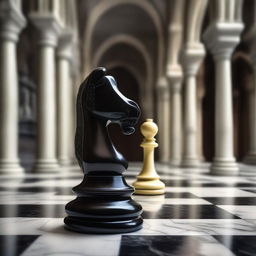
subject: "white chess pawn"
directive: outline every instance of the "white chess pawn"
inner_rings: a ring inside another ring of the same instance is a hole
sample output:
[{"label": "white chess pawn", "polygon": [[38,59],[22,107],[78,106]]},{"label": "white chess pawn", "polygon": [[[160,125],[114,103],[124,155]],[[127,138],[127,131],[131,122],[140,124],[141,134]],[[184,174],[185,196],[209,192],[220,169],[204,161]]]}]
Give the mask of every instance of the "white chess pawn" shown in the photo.
[{"label": "white chess pawn", "polygon": [[159,145],[155,142],[155,138],[154,138],[158,131],[158,127],[153,121],[153,119],[146,119],[146,121],[141,125],[140,130],[144,138],[144,139],[140,146],[143,147],[144,155],[143,167],[141,173],[137,176],[137,180],[133,184],[135,190],[135,194],[148,195],[159,195],[165,193],[165,185],[160,179],[155,169],[154,158],[154,149]]}]

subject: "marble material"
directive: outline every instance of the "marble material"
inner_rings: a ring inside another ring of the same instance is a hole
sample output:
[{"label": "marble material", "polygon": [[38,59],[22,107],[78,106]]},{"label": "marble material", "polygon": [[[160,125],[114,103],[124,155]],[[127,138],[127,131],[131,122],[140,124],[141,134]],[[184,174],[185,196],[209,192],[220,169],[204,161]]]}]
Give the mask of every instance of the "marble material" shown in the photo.
[{"label": "marble material", "polygon": [[19,7],[18,1],[1,1],[0,10],[0,17],[1,21],[0,34],[1,39],[0,50],[0,74],[1,72],[0,81],[1,86],[0,89],[0,99],[1,105],[0,118],[1,122],[0,137],[0,173],[23,173],[24,169],[20,166],[20,160],[18,154],[19,140],[18,136],[19,132],[19,119],[18,115],[19,105],[19,94],[17,52],[17,43],[19,39],[19,35],[26,24],[26,19]]},{"label": "marble material", "polygon": [[54,180],[44,180],[36,182],[24,183],[19,182],[21,181],[10,181],[0,182],[0,187],[14,188],[29,187],[33,186],[40,187],[55,187],[56,185],[59,187],[72,187],[76,185],[77,184],[77,180],[73,180],[65,179],[67,180],[62,180],[58,181]]},{"label": "marble material", "polygon": [[213,205],[168,205],[164,204],[157,212],[149,211],[145,211],[142,213],[142,217],[148,219],[203,219],[234,219],[238,218],[238,217]]},{"label": "marble material", "polygon": [[[203,205],[207,205],[211,204],[211,203],[205,200],[197,198],[166,198],[163,202],[159,201],[162,203],[170,205]],[[152,204],[152,200],[150,200],[146,198],[141,198],[135,197],[135,200],[139,201],[142,204],[146,202],[147,202]]]},{"label": "marble material", "polygon": [[[215,142],[213,162],[211,168],[211,172],[218,175],[230,173],[230,175],[239,173],[239,169],[234,156],[234,137],[233,116],[232,77],[231,55],[240,41],[240,36],[244,26],[239,15],[234,15],[238,13],[236,9],[239,1],[234,1],[234,5],[226,5],[228,6],[222,14],[218,14],[218,9],[223,11],[223,9],[216,6],[209,24],[203,35],[203,38],[206,46],[211,53],[213,57],[215,65],[215,84],[214,88],[215,92],[215,120],[214,124],[215,134],[214,138]],[[230,15],[234,17],[235,18],[230,19]],[[220,18],[214,18],[212,17],[222,17]],[[224,7],[227,2],[224,2]]]},{"label": "marble material", "polygon": [[226,247],[230,249],[235,255],[242,255],[253,256],[255,255],[256,247],[256,236],[214,236],[214,238],[220,242]]},{"label": "marble material", "polygon": [[[88,235],[72,233],[72,237],[68,232],[62,234],[60,233],[56,235],[53,231],[53,233],[46,236],[42,236],[26,250],[23,254],[23,256],[27,256],[42,255],[42,251],[44,255],[67,255],[100,256],[100,255],[109,256],[118,255],[119,247],[119,240],[121,239],[121,235]],[[58,229],[54,232],[58,233]]]},{"label": "marble material", "polygon": [[221,208],[235,215],[241,217],[239,218],[248,219],[256,219],[256,205],[252,206],[244,205],[219,205],[219,208]]},{"label": "marble material", "polygon": [[166,191],[171,192],[189,192],[194,194],[199,197],[212,197],[212,195],[216,196],[217,197],[255,197],[255,194],[250,192],[244,191],[243,190],[232,187],[220,188],[204,188],[200,187],[196,188],[184,187],[168,187],[167,186]]},{"label": "marble material", "polygon": [[0,254],[4,256],[14,256],[19,255],[32,243],[40,236],[30,235],[24,235],[20,236],[12,235],[0,235]]},{"label": "marble material", "polygon": [[253,192],[251,193],[256,193],[256,187],[255,189],[249,188],[251,189],[243,189],[244,191]]},{"label": "marble material", "polygon": [[229,250],[220,244],[215,241],[212,237],[208,236],[161,236],[163,237],[155,236],[142,236],[138,237],[132,236],[123,236],[121,242],[121,246],[119,256],[132,255],[143,255],[146,251],[148,256],[169,255],[192,255],[191,253],[193,250],[194,255],[205,255],[209,256],[226,255],[230,256],[233,255]]},{"label": "marble material", "polygon": [[205,199],[209,202],[210,202],[215,205],[256,205],[256,197],[208,197]]},{"label": "marble material", "polygon": [[[19,217],[15,218],[11,217],[6,217],[8,218],[0,218],[0,235],[10,235],[14,236],[15,235],[41,235],[44,233],[42,229],[48,222],[53,220],[50,218],[33,218],[23,217],[25,218]],[[57,224],[61,225],[61,219],[59,219]],[[57,220],[56,218],[55,221]]]},{"label": "marble material", "polygon": [[166,192],[165,194],[165,198],[198,198],[197,196],[192,193],[188,192]]},{"label": "marble material", "polygon": [[[180,181],[183,186],[167,186],[167,191],[165,195],[153,196],[142,196],[134,195],[133,199],[139,202],[143,207],[144,224],[142,230],[125,235],[91,235],[71,233],[64,228],[63,221],[65,214],[64,208],[65,202],[75,197],[70,187],[71,183],[80,181],[81,173],[77,171],[67,171],[66,173],[36,174],[31,173],[27,174],[22,179],[6,174],[0,177],[0,255],[39,255],[93,255],[102,256],[109,255],[113,256],[124,255],[134,256],[141,255],[214,255],[218,256],[235,255],[255,255],[256,217],[256,187],[236,187],[241,184],[255,183],[256,175],[248,176],[244,173],[239,176],[226,176],[220,179],[205,172],[205,168],[198,168],[194,174],[191,169],[178,169],[156,164],[156,168],[160,169],[160,176],[165,176],[165,180],[175,183]],[[140,164],[133,165],[128,172],[129,180],[133,182],[140,169]],[[205,182],[209,184],[215,184],[215,187],[204,187]],[[222,184],[228,184],[228,187],[222,187]],[[14,188],[9,184],[15,184]]]},{"label": "marble material", "polygon": [[39,217],[37,218],[46,217],[60,218],[66,216],[64,208],[64,205],[58,205],[60,204],[54,205],[48,205],[50,204],[44,205],[25,204],[19,205],[9,205],[11,204],[3,205],[4,204],[0,205],[0,218],[11,217]]},{"label": "marble material", "polygon": [[[187,235],[191,236],[204,235],[254,235],[256,231],[256,226],[248,220],[234,219],[186,219],[145,219],[143,229],[129,234],[129,236],[148,235],[161,236],[166,235],[173,236],[171,235],[180,236]],[[23,218],[20,217],[16,218],[0,218],[0,235],[41,235],[46,236],[50,234],[60,235],[71,234],[63,226],[63,222],[62,218]]]},{"label": "marble material", "polygon": [[174,222],[173,228],[177,228],[175,229],[180,231],[175,234],[184,233],[188,232],[191,236],[191,232],[200,232],[204,234],[215,235],[221,234],[230,235],[251,235],[255,234],[256,230],[256,226],[252,225],[247,221],[239,219],[215,219],[217,220],[209,219],[189,219],[185,220],[179,219],[172,219],[173,224]]}]

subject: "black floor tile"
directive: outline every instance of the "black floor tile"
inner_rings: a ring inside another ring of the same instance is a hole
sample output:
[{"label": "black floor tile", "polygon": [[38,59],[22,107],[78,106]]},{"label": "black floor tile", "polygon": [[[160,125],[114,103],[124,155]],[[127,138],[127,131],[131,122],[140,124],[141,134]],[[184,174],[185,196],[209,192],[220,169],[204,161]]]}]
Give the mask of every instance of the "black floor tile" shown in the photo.
[{"label": "black floor tile", "polygon": [[133,236],[123,235],[121,241],[120,249],[119,252],[119,256],[139,256],[143,255],[148,256],[170,256],[182,256],[197,255],[201,255],[200,250],[202,239],[200,236]]},{"label": "black floor tile", "polygon": [[214,236],[214,238],[220,242],[225,246],[231,250],[235,255],[240,256],[255,256],[256,254],[256,236],[230,236],[225,235],[221,236]]},{"label": "black floor tile", "polygon": [[231,183],[217,182],[215,183],[209,182],[203,181],[205,182],[193,182],[193,180],[165,180],[161,179],[165,184],[166,186],[171,187],[255,187],[256,189],[256,184],[254,183],[237,183],[233,184]]},{"label": "black floor tile", "polygon": [[19,255],[35,241],[39,236],[40,235],[0,235],[0,255],[3,256],[14,256]]},{"label": "black floor tile", "polygon": [[75,195],[73,191],[72,192],[72,187],[40,187],[32,186],[30,187],[26,187],[12,188],[0,187],[0,192],[3,191],[14,191],[18,193],[16,194],[19,194],[23,192],[30,193],[38,193],[51,192],[55,194],[56,195]]},{"label": "black floor tile", "polygon": [[155,211],[144,211],[142,215],[143,218],[150,219],[238,219],[240,218],[214,205],[170,205],[164,204],[161,208],[154,212]]},{"label": "black floor tile", "polygon": [[37,218],[44,217],[51,218],[49,217],[56,218],[62,218],[66,216],[65,209],[65,205],[52,205],[54,204],[48,205],[33,205],[27,204],[25,205],[0,205],[0,216],[1,218],[6,217],[28,217],[33,218],[33,217]]},{"label": "black floor tile", "polygon": [[[165,204],[155,211],[144,211],[141,217],[148,219],[172,219],[170,218],[179,219],[231,219],[240,218],[214,205],[167,205]],[[46,217],[61,218],[66,216],[65,209],[64,210],[65,205],[58,205],[51,204],[35,205],[0,205],[0,217]]]},{"label": "black floor tile", "polygon": [[205,198],[202,198],[214,204],[215,205],[256,205],[256,197],[209,197]]},{"label": "black floor tile", "polygon": [[[256,193],[256,188],[254,189],[241,189],[244,191],[255,193]],[[256,195],[255,194],[255,196],[256,196]]]}]

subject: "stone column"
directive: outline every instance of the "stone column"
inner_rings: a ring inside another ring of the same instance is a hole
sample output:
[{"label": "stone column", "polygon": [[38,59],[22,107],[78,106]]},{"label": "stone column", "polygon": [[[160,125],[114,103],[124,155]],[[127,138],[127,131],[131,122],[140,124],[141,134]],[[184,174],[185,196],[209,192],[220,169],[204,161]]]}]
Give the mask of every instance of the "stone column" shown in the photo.
[{"label": "stone column", "polygon": [[213,55],[215,63],[215,154],[211,168],[211,172],[214,174],[224,175],[238,172],[238,167],[234,156],[233,139],[233,117],[232,94],[231,67],[231,56],[236,46],[240,40],[240,34],[243,28],[242,24],[238,22],[234,23],[215,23],[208,28],[204,35],[204,39],[207,46]]},{"label": "stone column", "polygon": [[[250,113],[249,125],[250,123],[249,132],[249,139],[250,137],[249,144],[249,150],[245,158],[244,157],[244,162],[248,164],[256,165],[256,61],[255,56],[256,58],[256,51],[255,52],[253,55],[252,53],[253,70],[254,74],[253,89],[250,93]],[[256,47],[255,46],[255,51],[256,49]]]},{"label": "stone column", "polygon": [[161,136],[159,136],[159,143],[161,144],[161,148],[159,150],[159,161],[167,163],[169,160],[169,154],[170,146],[169,131],[170,125],[169,127],[170,121],[170,96],[167,84],[166,78],[164,77],[163,77],[159,79],[158,86],[158,104],[159,102],[158,106],[158,113],[159,131],[161,132]]},{"label": "stone column", "polygon": [[71,155],[71,148],[74,147],[74,141],[72,142],[73,116],[73,89],[71,85],[71,71],[72,45],[72,33],[68,32],[64,32],[61,36],[59,42],[57,53],[57,97],[58,105],[57,109],[58,115],[58,123],[57,128],[58,134],[57,141],[57,151],[58,159],[60,166],[65,167],[69,166],[72,162]]},{"label": "stone column", "polygon": [[55,54],[55,49],[57,42],[60,29],[59,25],[53,17],[49,15],[49,17],[45,16],[40,17],[39,15],[35,14],[30,16],[31,20],[38,29],[40,33],[38,38],[39,48],[38,52],[39,56],[39,65],[37,95],[37,158],[35,166],[35,171],[51,171],[58,170],[59,166],[57,161],[56,152],[56,97]]},{"label": "stone column", "polygon": [[184,73],[184,116],[183,139],[183,148],[182,167],[195,167],[199,164],[200,160],[198,154],[198,146],[197,141],[198,135],[197,114],[197,87],[196,76],[205,53],[203,45],[199,43],[195,44],[186,46],[183,52],[182,64]]},{"label": "stone column", "polygon": [[22,173],[24,169],[20,166],[20,162],[18,156],[18,81],[17,64],[16,45],[20,31],[24,28],[26,22],[22,14],[12,7],[7,1],[2,1],[0,9],[0,173]]},{"label": "stone column", "polygon": [[182,74],[180,66],[176,66],[176,68],[170,66],[167,70],[167,75],[170,89],[171,107],[170,106],[171,113],[170,118],[171,116],[170,125],[170,164],[175,166],[179,165],[181,161],[182,147],[182,101],[181,92]]},{"label": "stone column", "polygon": [[198,127],[197,138],[197,149],[199,160],[200,162],[204,162],[205,160],[203,152],[203,110],[202,112],[203,105],[202,100],[203,102],[203,97],[201,94],[197,99],[197,123]]}]

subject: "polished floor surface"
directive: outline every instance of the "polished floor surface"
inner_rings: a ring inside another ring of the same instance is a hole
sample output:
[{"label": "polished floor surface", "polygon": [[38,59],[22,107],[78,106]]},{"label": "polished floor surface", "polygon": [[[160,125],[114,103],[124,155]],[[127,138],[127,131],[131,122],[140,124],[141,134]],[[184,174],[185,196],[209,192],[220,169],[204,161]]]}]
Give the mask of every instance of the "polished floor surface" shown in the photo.
[{"label": "polished floor surface", "polygon": [[[158,164],[156,168],[167,187],[165,196],[134,196],[135,200],[141,203],[144,210],[143,214],[144,222],[143,229],[137,232],[121,235],[94,235],[74,233],[66,230],[62,221],[65,216],[64,205],[75,197],[71,189],[81,181],[82,176],[80,171],[76,169],[61,171],[57,173],[28,173],[23,176],[2,174],[0,178],[0,256],[6,256],[21,255],[25,256],[34,255],[38,256],[49,255],[60,256],[64,255],[109,256],[139,256],[178,255],[183,256],[197,255],[204,256],[256,255],[256,167],[241,165],[240,176],[210,176],[207,164],[197,169],[177,169]],[[126,180],[130,183],[134,180],[140,169],[141,164],[132,164],[126,174]]]}]

